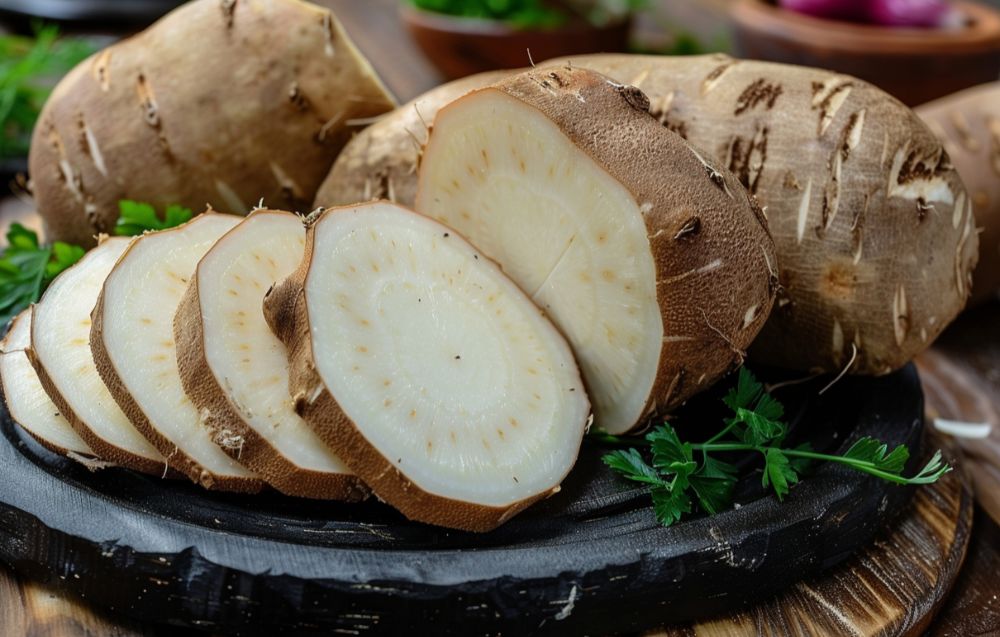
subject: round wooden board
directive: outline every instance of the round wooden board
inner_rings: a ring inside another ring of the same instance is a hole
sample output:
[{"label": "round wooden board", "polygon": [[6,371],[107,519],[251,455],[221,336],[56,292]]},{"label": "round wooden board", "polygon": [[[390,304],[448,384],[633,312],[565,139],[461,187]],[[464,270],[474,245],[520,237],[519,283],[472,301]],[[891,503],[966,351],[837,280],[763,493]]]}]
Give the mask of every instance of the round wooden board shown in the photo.
[{"label": "round wooden board", "polygon": [[[77,465],[49,454],[7,422],[0,443],[0,556],[20,572],[130,616],[244,634],[284,627],[304,631],[396,632],[417,625],[438,633],[546,632],[556,634],[619,632],[726,613],[781,591],[803,577],[814,577],[868,544],[877,531],[906,505],[912,492],[832,465],[823,466],[797,486],[783,504],[759,494],[759,475],[751,475],[740,484],[738,509],[664,528],[655,523],[646,495],[609,474],[598,461],[602,450],[588,445],[561,493],[488,535],[465,534],[409,523],[378,503],[342,506],[273,496],[243,497],[207,493],[183,482],[165,482],[114,469],[91,475]],[[816,397],[817,383],[781,390],[797,435],[824,449],[841,448],[861,434],[918,447],[924,406],[914,368],[879,379],[845,379],[824,396]],[[931,564],[926,577],[947,583],[954,574],[933,564],[958,566],[961,550],[951,560],[925,554],[934,544],[925,540],[920,551],[906,557]],[[709,395],[689,408],[686,420],[718,422],[717,396]],[[837,599],[820,587],[825,578],[786,593],[820,601]],[[961,526],[953,515],[941,516],[942,535]],[[956,481],[952,478],[917,497],[918,504]],[[948,546],[965,545],[957,531]],[[460,625],[440,620],[462,617]],[[871,549],[885,553],[884,543]]]}]

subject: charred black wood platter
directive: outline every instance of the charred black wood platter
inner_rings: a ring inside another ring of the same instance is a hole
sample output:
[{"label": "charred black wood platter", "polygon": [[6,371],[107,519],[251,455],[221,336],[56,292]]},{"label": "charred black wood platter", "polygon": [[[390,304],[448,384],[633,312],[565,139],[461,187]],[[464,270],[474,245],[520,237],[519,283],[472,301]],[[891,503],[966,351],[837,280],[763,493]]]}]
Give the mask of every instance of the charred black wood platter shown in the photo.
[{"label": "charred black wood platter", "polygon": [[[839,563],[863,547],[903,509],[913,492],[833,465],[818,466],[781,503],[762,492],[756,460],[745,457],[736,508],[711,517],[692,518],[667,529],[657,524],[644,492],[610,473],[599,460],[604,449],[588,442],[561,492],[487,535],[458,532],[410,522],[376,500],[350,505],[302,500],[270,493],[254,496],[214,494],[177,480],[161,480],[114,468],[92,473],[75,462],[49,453],[12,423],[4,409],[0,441],[0,558],[20,573],[75,594],[119,614],[181,627],[245,635],[282,631],[321,634],[585,634],[623,633],[739,609]],[[826,378],[777,390],[792,424],[791,444],[807,440],[820,450],[843,450],[859,436],[872,435],[892,444],[908,444],[918,459],[923,422],[923,398],[913,365],[883,378],[844,378],[820,396]],[[687,437],[711,432],[720,422],[718,391],[693,400],[673,421]]]}]

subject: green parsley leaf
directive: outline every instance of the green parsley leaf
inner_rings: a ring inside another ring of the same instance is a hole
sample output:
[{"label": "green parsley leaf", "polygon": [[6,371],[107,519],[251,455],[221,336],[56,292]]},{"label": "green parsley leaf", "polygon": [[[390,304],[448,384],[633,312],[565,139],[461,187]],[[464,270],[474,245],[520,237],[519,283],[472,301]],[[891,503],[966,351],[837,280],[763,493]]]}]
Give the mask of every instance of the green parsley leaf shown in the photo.
[{"label": "green parsley leaf", "polygon": [[125,236],[129,236],[141,234],[146,231],[162,230],[178,226],[186,222],[192,218],[193,214],[190,209],[174,204],[168,206],[162,219],[158,216],[154,207],[147,203],[128,200],[119,200],[119,218],[116,223],[115,234]]},{"label": "green parsley leaf", "polygon": [[657,486],[669,488],[669,483],[662,479],[655,469],[648,465],[636,449],[616,450],[603,456],[601,461],[627,479]]},{"label": "green parsley leaf", "polygon": [[706,455],[703,464],[698,471],[689,477],[690,484],[698,498],[701,508],[710,514],[715,514],[731,505],[733,491],[737,481],[737,471],[736,466]]},{"label": "green parsley leaf", "polygon": [[661,486],[652,488],[651,493],[655,515],[658,521],[665,526],[669,526],[681,520],[684,515],[691,513],[692,509],[692,503],[690,497],[685,491],[686,483],[682,484],[676,484],[669,488]]},{"label": "green parsley leaf", "polygon": [[84,250],[79,247],[57,242],[51,246],[40,246],[37,234],[21,225],[16,223],[11,225],[7,233],[8,245],[0,258],[0,322],[4,324],[38,299],[51,280],[62,271],[77,262],[84,255]]},{"label": "green parsley leaf", "polygon": [[904,446],[900,445],[887,455],[888,446],[870,437],[863,437],[855,442],[845,453],[843,457],[866,462],[870,462],[875,468],[892,473],[897,473],[903,470],[909,457],[909,450]]},{"label": "green parsley leaf", "polygon": [[790,465],[789,460],[779,448],[767,448],[765,455],[765,467],[762,478],[762,484],[766,489],[770,484],[780,502],[789,492],[789,486],[798,482],[798,475]]},{"label": "green parsley leaf", "polygon": [[651,431],[645,438],[651,444],[653,457],[653,465],[659,472],[688,476],[696,469],[697,465],[692,459],[691,445],[681,443],[675,431],[667,422]]}]

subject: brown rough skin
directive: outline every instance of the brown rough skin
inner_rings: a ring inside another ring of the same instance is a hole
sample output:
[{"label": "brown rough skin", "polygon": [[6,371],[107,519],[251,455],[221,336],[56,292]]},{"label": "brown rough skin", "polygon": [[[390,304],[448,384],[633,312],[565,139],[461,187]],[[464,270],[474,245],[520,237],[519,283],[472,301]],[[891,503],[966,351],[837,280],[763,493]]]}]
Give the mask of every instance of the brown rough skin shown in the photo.
[{"label": "brown rough skin", "polygon": [[[495,528],[535,502],[558,492],[559,488],[501,507],[478,505],[432,494],[415,485],[369,443],[353,421],[348,418],[324,384],[317,371],[310,337],[311,325],[304,293],[304,287],[312,259],[314,242],[314,228],[326,215],[337,214],[337,209],[330,209],[311,219],[307,232],[304,258],[298,269],[286,280],[269,291],[264,302],[265,317],[272,330],[287,347],[290,364],[289,388],[292,394],[296,410],[316,432],[374,492],[378,498],[394,507],[409,519],[474,532],[485,532]],[[315,401],[307,399],[315,394]]]},{"label": "brown rough skin", "polygon": [[1000,291],[1000,81],[971,88],[917,107],[915,111],[928,125],[941,141],[961,176],[973,204],[977,224],[980,228],[980,259],[974,273],[972,294],[970,305],[997,298]]},{"label": "brown rough skin", "polygon": [[[186,476],[194,482],[207,489],[232,492],[253,493],[259,492],[264,487],[264,482],[258,478],[249,478],[216,475],[205,469],[196,461],[178,448],[152,425],[146,415],[125,386],[107,351],[103,336],[103,326],[105,311],[104,294],[102,290],[91,316],[92,321],[90,337],[90,345],[99,375],[124,413],[136,428],[167,460],[169,467]],[[135,244],[134,240],[120,258],[124,259]],[[212,214],[210,209],[205,214]]]},{"label": "brown rough skin", "polygon": [[376,199],[387,199],[411,206],[416,196],[416,172],[423,146],[427,141],[434,117],[440,108],[472,90],[480,88],[509,75],[509,71],[495,71],[477,74],[441,85],[404,104],[355,135],[340,154],[317,192],[313,208],[344,205]]},{"label": "brown rough skin", "polygon": [[[85,460],[100,460],[94,455],[74,454],[74,452],[37,435],[29,429],[22,426],[22,430],[47,449],[58,455],[71,457],[78,455]],[[16,324],[33,310],[33,306],[24,310],[12,319],[8,330],[8,334],[0,343],[0,355],[8,354],[8,340],[10,332],[14,330]],[[24,352],[30,363],[37,373],[38,364],[29,345]],[[51,389],[53,386],[49,377],[44,380],[40,378],[43,388],[52,399]],[[65,409],[53,400],[57,407],[78,433],[80,428],[68,418]],[[0,388],[6,398],[9,389],[4,385],[4,379],[0,375]],[[10,411],[8,406],[8,415]],[[94,446],[90,445],[92,450]]]},{"label": "brown rough skin", "polygon": [[[541,111],[579,148],[631,192],[644,217],[657,276],[656,290],[665,336],[644,417],[636,426],[656,415],[669,412],[743,362],[746,350],[765,322],[775,299],[777,276],[774,246],[762,211],[734,177],[660,125],[648,112],[649,100],[640,90],[586,69],[562,67],[522,72],[475,93],[498,91]],[[421,210],[421,195],[417,195],[417,210]],[[708,266],[711,274],[700,274]]]},{"label": "brown rough skin", "polygon": [[[129,452],[106,441],[95,434],[74,411],[55,385],[44,366],[30,347],[25,351],[29,361],[37,374],[46,393],[79,436],[88,444],[101,460],[142,473],[158,476],[175,478],[179,475],[163,463]],[[34,304],[30,311],[34,313]]]},{"label": "brown rough skin", "polygon": [[47,394],[76,432],[95,452],[102,461],[154,476],[177,478],[179,474],[162,463],[128,452],[114,445],[108,443],[91,431],[83,422],[60,393],[30,347],[26,352],[30,361],[38,376],[41,383]]},{"label": "brown rough skin", "polygon": [[175,10],[141,33],[111,46],[86,59],[61,81],[44,107],[34,131],[29,162],[34,197],[50,238],[92,246],[96,234],[113,231],[120,199],[145,200],[161,210],[169,204],[181,204],[197,210],[209,205],[220,211],[245,214],[261,200],[295,210],[307,210],[334,159],[361,120],[389,111],[396,104],[329,10],[297,0],[195,0]]},{"label": "brown rough skin", "polygon": [[[978,240],[972,215],[954,204],[970,201],[948,156],[928,128],[903,104],[862,80],[817,69],[734,59],[724,55],[677,57],[606,54],[546,62],[544,68],[587,67],[642,90],[650,99],[650,113],[665,127],[677,133],[734,173],[765,209],[777,252],[781,286],[777,306],[749,353],[753,360],[800,370],[881,374],[897,369],[928,347],[964,306],[970,290],[970,277],[977,260]],[[367,166],[387,165],[398,203],[409,204],[402,196],[417,179],[414,164],[404,162],[405,132],[391,131],[388,122],[378,131],[393,158],[369,157]],[[901,189],[925,188],[933,182],[950,191],[953,203],[903,196]],[[799,238],[799,213],[807,187],[809,193],[801,242]],[[343,153],[349,157],[356,152],[351,143]],[[422,116],[428,120],[435,114],[421,109]],[[350,179],[342,172],[341,185]]]},{"label": "brown rough skin", "polygon": [[369,490],[357,477],[305,469],[285,458],[247,423],[219,383],[206,358],[198,279],[195,275],[189,284],[174,320],[174,330],[180,376],[186,393],[196,407],[209,414],[204,423],[209,430],[216,433],[226,431],[228,435],[240,436],[244,442],[238,449],[216,442],[223,451],[262,477],[268,484],[286,495],[347,501],[360,501],[368,496]]}]

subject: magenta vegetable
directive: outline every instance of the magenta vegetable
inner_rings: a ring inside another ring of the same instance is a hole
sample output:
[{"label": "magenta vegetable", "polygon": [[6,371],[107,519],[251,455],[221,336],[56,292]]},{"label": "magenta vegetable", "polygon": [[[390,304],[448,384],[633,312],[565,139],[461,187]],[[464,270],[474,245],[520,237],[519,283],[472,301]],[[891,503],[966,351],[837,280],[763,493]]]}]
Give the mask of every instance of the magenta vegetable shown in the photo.
[{"label": "magenta vegetable", "polygon": [[932,27],[941,25],[949,11],[949,3],[945,0],[779,0],[779,5],[786,9],[822,18],[840,19],[886,26],[913,27]]},{"label": "magenta vegetable", "polygon": [[949,9],[949,4],[944,0],[867,0],[867,9],[868,21],[874,24],[893,26],[933,27],[941,24]]},{"label": "magenta vegetable", "polygon": [[865,20],[866,8],[869,3],[868,0],[780,0],[779,3],[782,8],[817,17],[861,21]]}]

